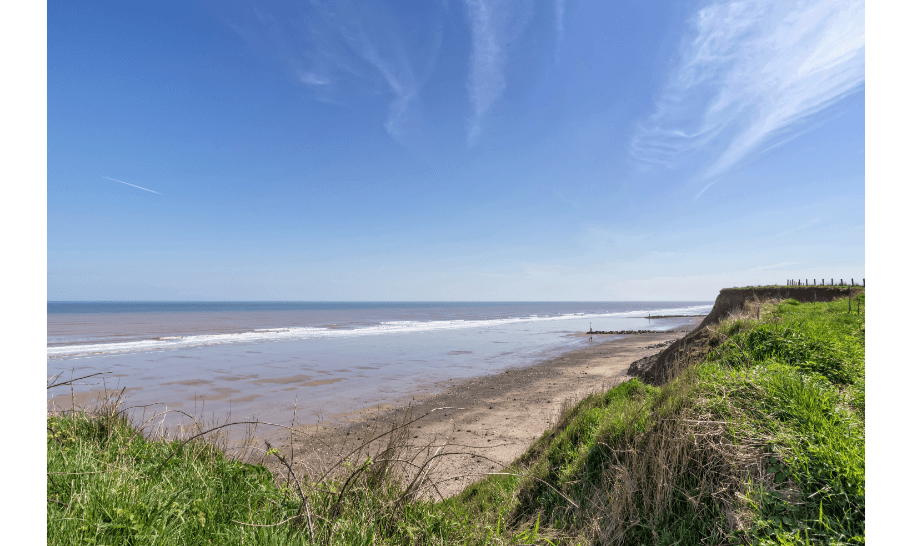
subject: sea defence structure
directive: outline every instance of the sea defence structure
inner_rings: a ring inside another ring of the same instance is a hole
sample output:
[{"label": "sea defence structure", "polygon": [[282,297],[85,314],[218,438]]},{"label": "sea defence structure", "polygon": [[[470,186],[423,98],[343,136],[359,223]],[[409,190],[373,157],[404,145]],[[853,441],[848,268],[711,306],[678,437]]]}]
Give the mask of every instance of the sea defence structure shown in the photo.
[{"label": "sea defence structure", "polygon": [[708,328],[720,322],[731,315],[741,313],[749,303],[776,300],[793,299],[803,303],[810,302],[826,302],[845,297],[862,291],[864,287],[838,286],[791,285],[785,286],[730,288],[721,290],[711,311],[695,329],[657,354],[633,362],[627,373],[651,385],[661,385],[673,378],[673,372],[677,367],[686,365],[686,360],[692,349],[705,345],[705,341],[709,334]]}]

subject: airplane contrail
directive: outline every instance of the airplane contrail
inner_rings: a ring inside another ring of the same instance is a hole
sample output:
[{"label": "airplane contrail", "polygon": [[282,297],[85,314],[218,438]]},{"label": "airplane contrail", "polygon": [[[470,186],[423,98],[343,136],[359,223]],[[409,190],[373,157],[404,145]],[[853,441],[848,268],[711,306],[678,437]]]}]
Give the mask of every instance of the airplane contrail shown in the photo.
[{"label": "airplane contrail", "polygon": [[103,177],[103,178],[131,186],[139,189],[160,195],[163,195],[158,192],[132,184],[115,179],[108,177]]}]

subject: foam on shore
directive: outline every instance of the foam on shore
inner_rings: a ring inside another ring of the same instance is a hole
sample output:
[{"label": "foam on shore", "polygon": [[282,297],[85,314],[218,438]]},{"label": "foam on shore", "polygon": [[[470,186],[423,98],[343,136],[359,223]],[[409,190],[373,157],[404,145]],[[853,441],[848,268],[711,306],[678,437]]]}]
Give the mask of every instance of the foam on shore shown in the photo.
[{"label": "foam on shore", "polygon": [[612,313],[594,314],[578,313],[553,316],[531,316],[478,320],[394,321],[356,328],[302,327],[263,329],[235,333],[185,336],[168,336],[128,342],[62,345],[47,347],[47,359],[105,354],[118,354],[239,343],[254,343],[322,338],[338,338],[386,334],[408,333],[491,327],[527,322],[556,321],[571,319],[593,319],[638,317],[648,314],[698,314],[708,312],[711,306],[700,305],[687,307],[650,310],[638,310]]}]

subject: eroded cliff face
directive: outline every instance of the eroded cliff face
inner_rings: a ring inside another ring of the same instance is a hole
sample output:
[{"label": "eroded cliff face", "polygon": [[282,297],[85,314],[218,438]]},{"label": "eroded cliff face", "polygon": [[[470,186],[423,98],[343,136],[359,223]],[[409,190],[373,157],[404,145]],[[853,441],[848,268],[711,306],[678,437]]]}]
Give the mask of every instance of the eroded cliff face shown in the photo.
[{"label": "eroded cliff face", "polygon": [[839,298],[848,297],[851,293],[861,291],[862,287],[790,286],[777,287],[735,288],[721,290],[711,311],[698,326],[684,337],[678,340],[656,355],[642,359],[631,364],[628,373],[649,384],[660,385],[671,379],[671,371],[676,362],[682,360],[689,347],[696,345],[707,335],[706,328],[720,322],[731,314],[737,313],[743,309],[748,302],[759,301],[794,299],[800,302],[831,301]]}]

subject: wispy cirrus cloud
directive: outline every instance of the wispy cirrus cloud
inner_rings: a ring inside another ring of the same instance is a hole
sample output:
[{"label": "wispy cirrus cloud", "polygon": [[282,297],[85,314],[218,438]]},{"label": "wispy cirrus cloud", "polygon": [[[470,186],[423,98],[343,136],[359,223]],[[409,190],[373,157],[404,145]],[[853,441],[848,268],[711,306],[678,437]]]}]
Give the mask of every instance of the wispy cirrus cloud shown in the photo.
[{"label": "wispy cirrus cloud", "polygon": [[487,113],[506,88],[504,70],[508,59],[507,50],[510,43],[517,38],[527,23],[532,10],[532,3],[528,0],[465,0],[472,35],[471,56],[468,85],[473,110],[468,123],[468,144],[474,145],[481,133],[483,121]]},{"label": "wispy cirrus cloud", "polygon": [[644,165],[655,165],[673,168],[692,156],[700,156],[704,162],[701,177],[707,184],[697,197],[723,174],[764,145],[775,146],[796,135],[815,114],[864,86],[865,77],[865,35],[864,2],[860,0],[817,0],[782,2],[769,2],[765,0],[739,0],[708,5],[699,11],[692,23],[691,31],[682,44],[680,58],[656,104],[654,113],[640,126],[631,143],[631,154]]},{"label": "wispy cirrus cloud", "polygon": [[555,0],[555,24],[557,47],[559,51],[560,45],[563,39],[564,33],[565,4],[565,0]]},{"label": "wispy cirrus cloud", "polygon": [[139,189],[156,194],[161,195],[159,192],[149,189],[136,185],[119,180],[104,176],[103,178],[133,187]]},{"label": "wispy cirrus cloud", "polygon": [[[254,6],[247,24],[231,23],[230,27],[260,54],[278,60],[298,83],[307,88],[312,98],[327,103],[346,104],[366,95],[385,93],[391,95],[385,127],[390,135],[401,142],[411,133],[420,133],[420,93],[434,69],[442,47],[445,24],[458,24],[446,0],[395,7],[383,2],[358,2],[350,0],[310,0],[292,14],[286,5],[284,15],[277,15]],[[533,12],[534,0],[464,0],[470,36],[468,72],[466,84],[471,106],[467,122],[467,143],[472,147],[483,131],[485,118],[507,87],[505,74],[511,43],[521,36]],[[564,33],[565,0],[555,0],[555,27],[558,48]]]},{"label": "wispy cirrus cloud", "polygon": [[412,124],[417,126],[419,115],[412,110],[421,89],[435,65],[443,37],[443,7],[430,2],[422,7],[431,13],[419,19],[423,28],[413,28],[403,23],[396,10],[380,3],[354,2],[343,0],[323,1],[311,0],[305,9],[281,18],[254,8],[257,24],[253,26],[232,25],[235,31],[257,49],[278,57],[297,81],[308,89],[315,99],[332,103],[345,103],[353,97],[387,92],[391,97],[385,127],[390,136],[401,141]]}]

